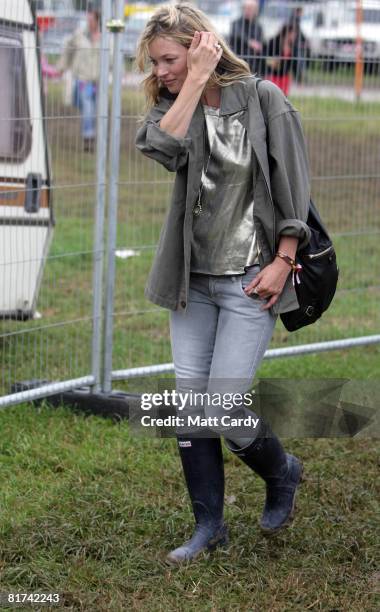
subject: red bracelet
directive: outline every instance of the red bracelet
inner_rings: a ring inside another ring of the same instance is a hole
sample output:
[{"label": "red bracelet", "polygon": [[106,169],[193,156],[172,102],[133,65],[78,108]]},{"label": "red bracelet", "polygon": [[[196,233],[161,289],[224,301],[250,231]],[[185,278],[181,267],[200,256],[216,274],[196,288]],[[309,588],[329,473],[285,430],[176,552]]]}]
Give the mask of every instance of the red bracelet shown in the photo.
[{"label": "red bracelet", "polygon": [[280,257],[282,259],[291,267],[293,271],[296,269],[296,264],[295,260],[285,253],[281,251],[277,251],[276,256]]},{"label": "red bracelet", "polygon": [[277,251],[276,256],[277,256],[284,260],[291,268],[293,272],[292,279],[293,285],[295,285],[295,281],[298,283],[300,283],[299,273],[302,269],[302,267],[299,263],[298,265],[295,260],[285,253],[281,251]]}]

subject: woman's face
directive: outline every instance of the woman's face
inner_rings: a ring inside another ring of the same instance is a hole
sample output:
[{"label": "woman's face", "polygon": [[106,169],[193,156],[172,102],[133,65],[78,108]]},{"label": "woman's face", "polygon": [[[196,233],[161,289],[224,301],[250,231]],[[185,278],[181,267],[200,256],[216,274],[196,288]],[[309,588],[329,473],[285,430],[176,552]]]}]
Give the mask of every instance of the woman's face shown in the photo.
[{"label": "woman's face", "polygon": [[149,56],[152,62],[153,69],[153,73],[171,93],[178,93],[181,89],[188,73],[187,62],[187,48],[171,39],[162,37],[156,37],[149,46]]}]

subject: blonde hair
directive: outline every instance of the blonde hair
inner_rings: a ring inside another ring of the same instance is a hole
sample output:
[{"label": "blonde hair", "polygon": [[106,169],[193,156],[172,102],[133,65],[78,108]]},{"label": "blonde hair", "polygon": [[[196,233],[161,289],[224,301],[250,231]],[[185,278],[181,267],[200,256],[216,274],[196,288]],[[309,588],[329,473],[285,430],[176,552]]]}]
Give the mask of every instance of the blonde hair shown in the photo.
[{"label": "blonde hair", "polygon": [[[149,57],[148,46],[158,36],[169,38],[187,48],[190,47],[195,31],[208,31],[213,33],[223,50],[222,55],[217,67],[210,77],[208,83],[211,87],[216,85],[224,87],[241,78],[251,75],[250,69],[247,63],[235,55],[204,13],[190,3],[182,3],[171,5],[162,5],[156,10],[147,23],[139,39],[136,56],[136,63],[140,72],[146,72]],[[152,72],[142,81],[148,109],[158,102],[161,86],[158,78]]]}]

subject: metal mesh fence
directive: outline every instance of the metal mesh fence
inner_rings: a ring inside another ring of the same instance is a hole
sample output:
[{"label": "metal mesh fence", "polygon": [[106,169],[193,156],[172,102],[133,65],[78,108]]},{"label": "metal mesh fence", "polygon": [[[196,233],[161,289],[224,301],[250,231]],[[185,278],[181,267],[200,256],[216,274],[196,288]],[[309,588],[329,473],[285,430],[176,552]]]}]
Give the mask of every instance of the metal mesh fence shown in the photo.
[{"label": "metal mesh fence", "polygon": [[[379,176],[377,168],[377,153],[379,145],[379,55],[362,64],[360,91],[352,49],[346,41],[347,58],[324,58],[310,47],[307,40],[302,49],[293,52],[289,81],[289,98],[301,113],[310,156],[313,197],[334,239],[340,267],[339,290],[329,312],[316,324],[289,335],[279,321],[271,345],[271,349],[377,334],[379,329],[379,310],[376,305],[379,297]],[[143,287],[170,196],[172,177],[154,162],[142,158],[134,149],[134,125],[143,102],[132,72],[127,68],[123,105],[123,134],[127,134],[122,151],[121,177],[122,185],[118,223],[119,230],[117,280],[118,293],[115,302],[115,344],[113,368],[121,378],[126,368],[171,361],[166,312],[150,306],[143,298]],[[306,3],[268,3],[268,9],[259,19],[265,37],[266,30],[274,36],[288,19],[294,22],[296,9],[303,4],[306,15],[306,31],[310,31],[310,17]],[[229,6],[230,13],[226,16],[227,5],[211,1],[198,3],[230,41],[232,15],[238,20],[241,13],[240,6]],[[262,78],[270,75],[269,64],[273,58],[258,52],[257,69],[267,64],[267,70],[261,73]],[[316,6],[310,7],[316,21],[321,19]],[[263,50],[268,49],[268,39],[263,38]],[[236,38],[241,32],[241,25],[234,30]]]},{"label": "metal mesh fence", "polygon": [[[137,124],[143,113],[144,100],[134,62],[137,37],[153,7],[143,9],[114,2],[113,15],[126,14],[126,32],[121,35],[110,34],[102,23],[102,35],[88,57],[97,67],[96,90],[86,89],[71,71],[58,72],[68,38],[87,24],[92,7],[86,1],[54,8],[46,3],[36,3],[40,42],[35,42],[36,24],[29,15],[29,2],[0,2],[0,63],[17,80],[2,111],[0,148],[12,145],[16,152],[31,149],[17,165],[8,152],[1,158],[0,241],[1,296],[0,347],[2,366],[0,394],[7,396],[16,380],[59,381],[73,387],[80,383],[109,387],[111,378],[121,379],[134,373],[129,370],[144,366],[146,374],[160,371],[158,365],[171,362],[167,311],[153,306],[144,297],[143,290],[170,198],[173,175],[136,151],[134,143]],[[380,229],[378,156],[380,139],[380,38],[364,25],[377,23],[380,2],[362,3],[270,2],[266,1],[258,19],[262,32],[261,47],[256,50],[262,77],[272,76],[277,57],[269,43],[289,20],[297,22],[303,37],[298,48],[287,49],[289,99],[301,112],[311,163],[313,197],[334,239],[340,267],[339,291],[328,313],[314,325],[289,335],[278,322],[271,346],[272,349],[379,334],[379,233]],[[232,23],[241,17],[241,4],[210,2],[198,2],[222,34],[231,41]],[[89,117],[96,117],[96,142],[84,130],[84,108],[86,104]],[[14,40],[18,36],[24,51],[24,78]],[[103,23],[111,16],[111,2],[102,0]],[[344,10],[334,27],[335,4],[344,5]],[[30,108],[20,105],[18,88],[22,87]],[[108,106],[108,97],[120,97],[121,108]],[[107,226],[103,226],[104,206],[108,192]],[[106,266],[104,244],[108,242],[111,255]],[[26,211],[25,199],[38,212]],[[78,48],[83,52],[87,44],[79,39]],[[35,93],[42,81],[42,96]],[[118,203],[114,227],[111,219]],[[286,70],[281,68],[277,76],[283,77]],[[120,70],[117,60],[120,45]]]},{"label": "metal mesh fence", "polygon": [[[87,3],[83,2],[80,12],[75,12],[70,3],[38,3],[4,1],[0,3],[1,42],[0,57],[8,58],[7,73],[9,82],[2,83],[5,91],[14,89],[14,95],[24,101],[22,110],[11,104],[2,115],[3,130],[11,130],[14,124],[24,124],[31,140],[30,150],[19,160],[2,158],[0,163],[3,200],[0,206],[2,238],[1,277],[0,349],[2,362],[1,394],[7,395],[16,381],[64,381],[92,376],[93,296],[92,292],[94,256],[100,246],[93,243],[98,179],[96,169],[95,141],[97,116],[95,101],[102,47],[100,33],[95,44],[76,34],[77,28],[85,25],[88,18]],[[89,93],[78,89],[83,85],[74,80],[71,65],[80,54],[87,55],[97,76],[88,80]],[[22,52],[19,57],[13,50],[14,40],[18,40]],[[84,104],[93,108],[87,108],[88,119],[85,127],[83,117]],[[34,200],[34,210],[27,205],[28,199]],[[66,54],[66,65],[58,62]],[[5,196],[9,204],[4,206]]]}]

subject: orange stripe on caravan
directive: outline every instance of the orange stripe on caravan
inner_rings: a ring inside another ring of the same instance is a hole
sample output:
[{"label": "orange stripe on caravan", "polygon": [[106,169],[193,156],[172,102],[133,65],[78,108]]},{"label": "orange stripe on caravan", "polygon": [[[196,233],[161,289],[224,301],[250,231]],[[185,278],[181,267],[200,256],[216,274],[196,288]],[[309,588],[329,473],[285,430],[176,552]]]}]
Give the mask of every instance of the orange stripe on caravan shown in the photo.
[{"label": "orange stripe on caravan", "polygon": [[[25,188],[1,185],[0,186],[0,206],[9,206],[24,207],[25,203]],[[41,193],[40,208],[48,208],[48,203],[49,198],[48,189],[41,189]]]}]

